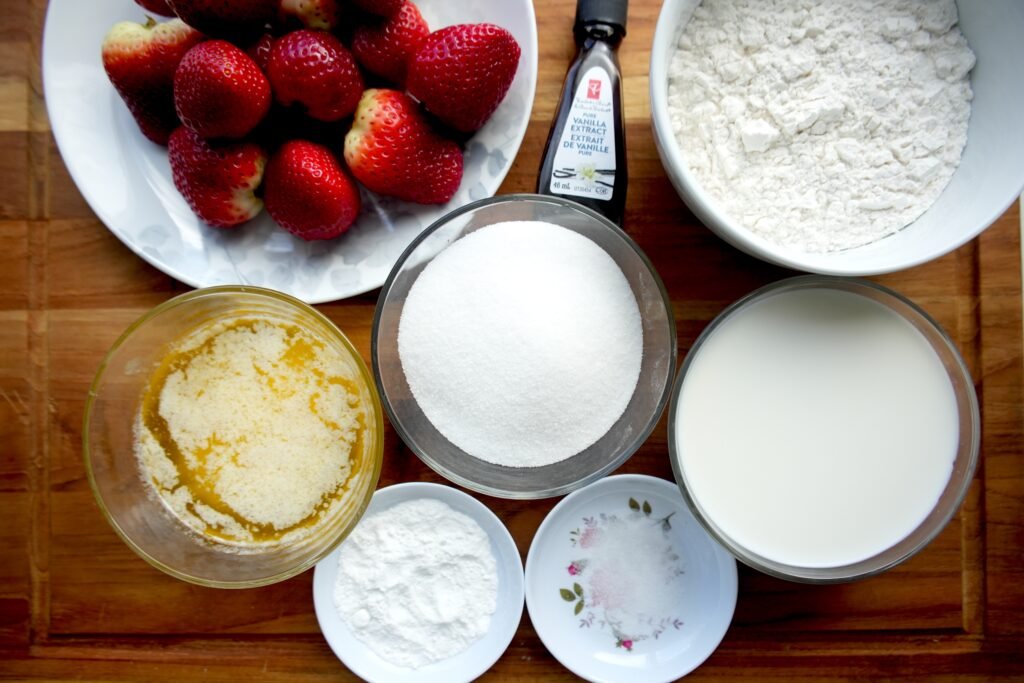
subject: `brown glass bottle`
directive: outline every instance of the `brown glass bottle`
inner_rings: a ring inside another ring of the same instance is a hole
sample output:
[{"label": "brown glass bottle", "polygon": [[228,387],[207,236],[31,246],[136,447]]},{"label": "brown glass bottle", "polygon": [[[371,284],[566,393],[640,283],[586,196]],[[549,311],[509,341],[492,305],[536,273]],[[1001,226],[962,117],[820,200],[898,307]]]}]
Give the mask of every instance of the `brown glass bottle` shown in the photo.
[{"label": "brown glass bottle", "polygon": [[578,0],[574,30],[578,53],[568,71],[543,155],[536,192],[573,200],[595,210],[621,226],[625,207],[628,177],[627,172],[620,68],[615,52],[626,33],[627,0]]}]

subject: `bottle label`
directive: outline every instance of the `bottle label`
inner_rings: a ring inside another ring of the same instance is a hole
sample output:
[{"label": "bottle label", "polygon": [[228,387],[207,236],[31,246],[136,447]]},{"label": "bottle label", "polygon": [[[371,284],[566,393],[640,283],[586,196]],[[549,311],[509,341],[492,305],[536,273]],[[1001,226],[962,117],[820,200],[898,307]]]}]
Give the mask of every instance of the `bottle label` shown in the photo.
[{"label": "bottle label", "polygon": [[614,189],[616,165],[616,147],[614,121],[612,84],[609,75],[602,67],[593,66],[584,74],[575,93],[554,157],[550,187],[552,193],[604,200],[610,200]]}]

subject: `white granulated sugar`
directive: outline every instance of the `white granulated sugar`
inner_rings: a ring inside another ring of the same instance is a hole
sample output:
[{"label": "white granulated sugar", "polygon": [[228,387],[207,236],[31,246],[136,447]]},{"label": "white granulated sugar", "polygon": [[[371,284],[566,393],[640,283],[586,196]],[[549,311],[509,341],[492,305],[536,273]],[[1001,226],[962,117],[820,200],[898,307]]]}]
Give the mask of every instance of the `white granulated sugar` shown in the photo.
[{"label": "white granulated sugar", "polygon": [[704,0],[685,28],[670,67],[669,106],[676,138],[697,180],[729,216],[771,242],[810,252],[838,251],[873,242],[910,224],[933,204],[955,171],[965,144],[972,94],[968,75],[976,60],[958,27],[954,0]]},{"label": "white granulated sugar", "polygon": [[408,293],[399,326],[398,345],[403,370],[412,392],[426,417],[445,437],[471,455],[491,463],[515,467],[540,466],[558,462],[584,450],[604,435],[625,411],[637,384],[641,365],[643,341],[639,307],[624,274],[607,253],[589,239],[567,229],[545,222],[506,222],[484,227],[455,242],[425,268]]},{"label": "white granulated sugar", "polygon": [[497,605],[498,585],[497,565],[486,533],[475,521],[442,502],[430,499],[419,499],[403,502],[362,520],[340,548],[338,575],[334,591],[334,605],[355,636],[383,659],[396,666],[417,668],[451,657],[463,651],[487,633]]}]

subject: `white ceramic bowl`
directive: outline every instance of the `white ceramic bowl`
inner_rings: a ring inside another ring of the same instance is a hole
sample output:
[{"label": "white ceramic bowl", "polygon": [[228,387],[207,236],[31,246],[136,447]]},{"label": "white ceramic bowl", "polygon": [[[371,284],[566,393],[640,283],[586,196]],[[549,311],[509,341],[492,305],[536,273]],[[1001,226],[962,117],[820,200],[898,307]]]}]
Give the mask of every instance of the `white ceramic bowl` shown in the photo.
[{"label": "white ceramic bowl", "polygon": [[727,242],[747,253],[774,264],[824,274],[861,276],[895,271],[923,263],[947,253],[974,238],[999,217],[1019,195],[1024,184],[1024,126],[1020,123],[1024,106],[1024,39],[1024,4],[1018,0],[961,0],[958,4],[961,28],[978,61],[970,77],[974,94],[967,142],[959,168],[934,205],[913,223],[897,233],[869,245],[837,253],[808,253],[776,245],[753,233],[731,218],[701,187],[675,140],[668,111],[669,66],[681,33],[700,0],[665,0],[657,23],[650,65],[650,91],[654,136],[664,167],[677,191],[700,220]]},{"label": "white ceramic bowl", "polygon": [[423,482],[410,482],[390,486],[376,491],[365,514],[366,518],[403,502],[425,498],[438,500],[473,519],[489,536],[498,571],[498,603],[487,633],[467,649],[453,657],[416,669],[400,668],[382,659],[354,636],[335,608],[333,596],[338,569],[340,546],[316,566],[313,583],[313,594],[316,616],[325,638],[333,651],[351,671],[364,680],[377,683],[451,683],[468,682],[482,675],[498,660],[508,647],[520,623],[524,606],[524,585],[522,560],[516,545],[504,524],[483,504],[467,494],[448,486]]}]

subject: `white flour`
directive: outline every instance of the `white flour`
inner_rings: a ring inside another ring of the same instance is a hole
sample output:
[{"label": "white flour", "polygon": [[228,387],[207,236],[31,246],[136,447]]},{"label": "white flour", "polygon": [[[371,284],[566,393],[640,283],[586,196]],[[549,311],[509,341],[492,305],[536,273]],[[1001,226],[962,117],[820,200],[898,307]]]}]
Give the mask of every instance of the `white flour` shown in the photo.
[{"label": "white flour", "polygon": [[460,654],[486,633],[497,604],[498,581],[497,566],[486,532],[472,519],[437,500],[419,499],[401,503],[362,520],[341,546],[338,575],[334,592],[335,607],[355,636],[385,660],[399,667],[417,668]]},{"label": "white flour", "polygon": [[968,75],[976,60],[957,26],[957,11],[953,0],[704,0],[685,28],[670,68],[669,101],[675,136],[703,188],[737,221],[772,242],[811,252],[838,251],[873,242],[911,223],[935,201],[956,169],[965,143],[972,94]]}]

